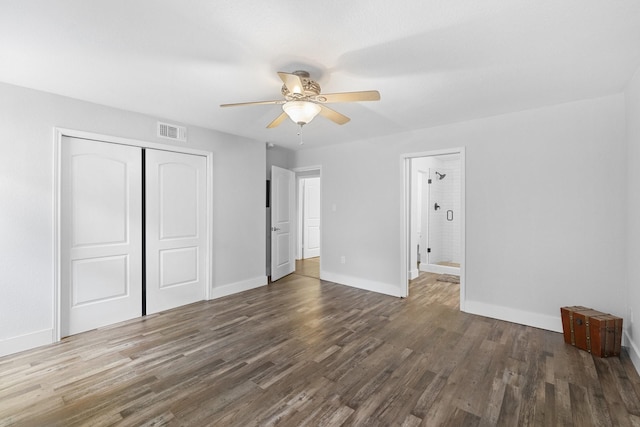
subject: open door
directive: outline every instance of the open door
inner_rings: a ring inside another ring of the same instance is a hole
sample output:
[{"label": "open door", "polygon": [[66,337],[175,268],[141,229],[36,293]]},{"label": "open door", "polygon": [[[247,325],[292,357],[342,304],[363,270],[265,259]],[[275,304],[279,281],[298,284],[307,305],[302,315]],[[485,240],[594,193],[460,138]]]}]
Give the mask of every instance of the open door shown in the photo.
[{"label": "open door", "polygon": [[295,212],[294,208],[295,192],[295,176],[294,172],[276,166],[272,166],[271,193],[271,280],[275,281],[291,273],[295,270],[294,232],[293,223]]}]

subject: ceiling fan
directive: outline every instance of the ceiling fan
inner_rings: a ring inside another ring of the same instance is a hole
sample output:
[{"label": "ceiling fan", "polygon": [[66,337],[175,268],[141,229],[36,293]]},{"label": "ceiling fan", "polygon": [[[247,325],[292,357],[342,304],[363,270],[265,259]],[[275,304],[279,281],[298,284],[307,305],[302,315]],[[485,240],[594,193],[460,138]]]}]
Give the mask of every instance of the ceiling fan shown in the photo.
[{"label": "ceiling fan", "polygon": [[308,71],[297,70],[292,73],[278,72],[279,76],[284,83],[281,90],[284,99],[278,100],[262,101],[226,104],[222,104],[221,107],[273,104],[282,105],[283,112],[277,118],[267,125],[267,128],[273,128],[278,126],[288,117],[295,123],[301,127],[315,118],[318,114],[340,125],[347,123],[350,118],[326,106],[327,103],[367,101],[376,101],[380,99],[380,92],[373,90],[367,91],[321,94],[320,84],[310,79]]}]

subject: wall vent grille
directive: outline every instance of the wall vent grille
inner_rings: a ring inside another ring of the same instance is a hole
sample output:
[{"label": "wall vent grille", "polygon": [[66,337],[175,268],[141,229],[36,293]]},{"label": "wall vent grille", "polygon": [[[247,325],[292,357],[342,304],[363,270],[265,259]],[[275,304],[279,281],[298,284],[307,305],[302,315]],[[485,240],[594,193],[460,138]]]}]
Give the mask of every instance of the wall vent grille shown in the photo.
[{"label": "wall vent grille", "polygon": [[182,141],[187,141],[187,134],[186,127],[160,122],[158,122],[158,127],[157,131],[158,137],[175,140]]}]

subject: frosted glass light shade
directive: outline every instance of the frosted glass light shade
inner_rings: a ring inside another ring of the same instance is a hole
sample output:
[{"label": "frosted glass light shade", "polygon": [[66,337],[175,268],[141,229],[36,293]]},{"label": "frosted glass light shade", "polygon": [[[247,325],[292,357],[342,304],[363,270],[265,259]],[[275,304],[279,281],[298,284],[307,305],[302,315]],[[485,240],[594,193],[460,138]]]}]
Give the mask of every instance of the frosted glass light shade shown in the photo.
[{"label": "frosted glass light shade", "polygon": [[289,101],[282,105],[284,111],[294,123],[301,125],[307,124],[320,112],[321,108],[318,104],[306,101]]}]

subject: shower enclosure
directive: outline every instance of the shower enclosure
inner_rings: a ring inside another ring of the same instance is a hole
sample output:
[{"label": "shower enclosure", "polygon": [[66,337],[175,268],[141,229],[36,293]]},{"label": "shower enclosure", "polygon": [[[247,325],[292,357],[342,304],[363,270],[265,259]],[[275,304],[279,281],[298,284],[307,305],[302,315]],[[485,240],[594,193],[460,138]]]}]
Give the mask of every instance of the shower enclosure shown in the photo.
[{"label": "shower enclosure", "polygon": [[431,168],[429,174],[431,183],[427,185],[429,205],[426,206],[428,213],[428,231],[427,264],[441,266],[459,268],[460,253],[460,225],[458,219],[460,210],[459,189],[459,181],[457,187],[455,181],[459,176],[454,169]]}]

